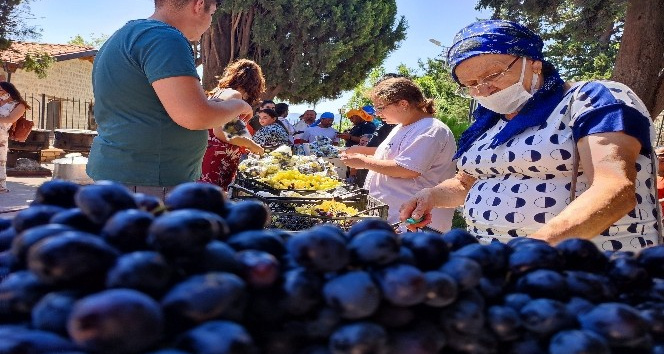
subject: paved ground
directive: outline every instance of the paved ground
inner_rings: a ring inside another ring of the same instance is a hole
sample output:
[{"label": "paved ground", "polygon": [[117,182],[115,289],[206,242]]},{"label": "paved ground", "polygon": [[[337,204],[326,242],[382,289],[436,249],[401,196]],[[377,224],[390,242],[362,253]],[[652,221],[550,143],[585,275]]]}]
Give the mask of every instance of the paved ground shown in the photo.
[{"label": "paved ground", "polygon": [[[46,181],[50,180],[52,177],[7,177],[7,185],[10,192],[0,194],[0,218],[5,218],[10,217],[16,213],[16,211],[26,208],[34,198],[37,187]],[[50,164],[42,164],[42,166],[52,169],[54,165]]]}]

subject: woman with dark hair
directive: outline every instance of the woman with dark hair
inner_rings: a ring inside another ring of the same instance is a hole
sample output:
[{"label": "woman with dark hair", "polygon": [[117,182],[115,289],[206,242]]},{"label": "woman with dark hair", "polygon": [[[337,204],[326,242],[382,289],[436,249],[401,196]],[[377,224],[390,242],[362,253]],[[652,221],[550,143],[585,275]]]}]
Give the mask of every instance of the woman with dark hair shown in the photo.
[{"label": "woman with dark hair", "polygon": [[[244,121],[236,119],[220,127],[208,130],[208,145],[202,163],[201,181],[218,185],[224,189],[228,188],[235,176],[242,156],[249,151],[258,154],[262,154],[263,150],[260,146],[252,141]],[[265,89],[265,81],[260,66],[251,60],[240,59],[227,66],[217,86],[210,94],[210,99],[215,99],[220,96],[228,89],[233,89],[241,94],[243,100],[250,104],[256,102]]]},{"label": "woman with dark hair", "polygon": [[[380,115],[387,123],[397,124],[383,142],[377,147],[358,146],[349,148],[340,158],[348,167],[369,170],[364,186],[370,194],[388,205],[388,222],[393,223],[399,222],[399,206],[414,194],[423,189],[435,186],[442,181],[453,176],[456,171],[452,158],[456,150],[455,140],[449,128],[439,120],[433,117],[435,110],[433,100],[425,98],[422,92],[414,82],[406,78],[389,78],[376,84],[370,94],[376,114]],[[452,223],[453,209],[436,209],[431,227],[440,232],[450,230]]]},{"label": "woman with dark hair", "polygon": [[6,181],[6,167],[7,159],[9,130],[14,122],[24,115],[26,110],[30,109],[30,107],[13,84],[6,82],[0,82],[0,193],[4,193],[8,192]]},{"label": "woman with dark hair", "polygon": [[652,121],[643,103],[631,89],[623,84],[611,81],[565,82],[555,67],[543,58],[543,39],[521,24],[503,20],[487,20],[473,23],[458,32],[447,55],[452,77],[459,85],[458,94],[476,99],[480,106],[474,111],[475,123],[460,137],[459,150],[455,156],[458,174],[434,187],[421,190],[402,207],[401,220],[425,218],[415,228],[427,223],[432,209],[464,206],[464,214],[469,230],[482,242],[508,242],[518,237],[528,237],[554,244],[575,237],[591,240],[602,250],[638,251],[642,248],[660,243],[660,207],[657,201],[655,154],[651,145],[655,136]]},{"label": "woman with dark hair", "polygon": [[266,149],[273,149],[283,145],[290,145],[290,139],[286,129],[278,119],[276,112],[271,109],[263,109],[258,111],[258,116],[261,127],[254,135],[252,140]]}]

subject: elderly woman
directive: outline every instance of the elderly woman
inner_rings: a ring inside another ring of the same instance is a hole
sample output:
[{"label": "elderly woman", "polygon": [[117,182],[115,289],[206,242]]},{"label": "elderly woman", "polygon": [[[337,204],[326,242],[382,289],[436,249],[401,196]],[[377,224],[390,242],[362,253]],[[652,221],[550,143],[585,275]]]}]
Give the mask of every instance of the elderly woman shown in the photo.
[{"label": "elderly woman", "polygon": [[[435,110],[433,100],[425,98],[415,83],[406,78],[390,78],[377,83],[370,94],[376,113],[385,119],[386,123],[397,124],[387,137],[378,147],[357,146],[349,147],[340,158],[348,167],[369,170],[364,186],[372,196],[388,204],[388,222],[393,223],[399,222],[399,206],[417,192],[428,187],[432,187],[454,175],[456,169],[451,159],[456,150],[455,140],[449,128],[439,120],[433,117]],[[438,209],[433,212],[432,228],[439,231],[446,231],[451,228],[453,209]]]},{"label": "elderly woman", "polygon": [[652,142],[654,137],[653,127],[647,111],[640,99],[626,85],[608,81],[593,81],[585,83],[566,83],[560,77],[556,69],[542,57],[542,39],[523,26],[516,23],[499,20],[475,22],[460,31],[455,37],[447,58],[455,81],[460,85],[459,92],[475,99],[480,105],[474,113],[476,122],[462,135],[456,155],[458,171],[455,177],[419,192],[401,207],[401,218],[426,218],[415,227],[428,224],[429,215],[434,208],[464,205],[464,215],[470,231],[482,241],[508,241],[515,237],[528,237],[547,241],[553,244],[572,237],[590,239],[603,250],[633,250],[659,243],[657,216],[659,212],[656,196]]},{"label": "elderly woman", "polygon": [[286,128],[278,119],[276,112],[272,109],[266,108],[258,111],[258,116],[261,127],[253,136],[253,140],[264,148],[267,149],[272,149],[277,148],[282,145],[290,145],[290,138]]}]

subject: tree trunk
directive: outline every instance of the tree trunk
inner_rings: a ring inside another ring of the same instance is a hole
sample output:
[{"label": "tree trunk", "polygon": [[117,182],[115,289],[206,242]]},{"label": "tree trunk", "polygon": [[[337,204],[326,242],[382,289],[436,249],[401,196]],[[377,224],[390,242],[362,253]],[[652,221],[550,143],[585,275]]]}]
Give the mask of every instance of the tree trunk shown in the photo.
[{"label": "tree trunk", "polygon": [[664,109],[664,0],[630,0],[628,4],[623,35],[612,76],[613,80],[621,82],[629,86],[643,100],[653,119]]},{"label": "tree trunk", "polygon": [[210,90],[216,86],[218,76],[222,75],[225,66],[230,62],[232,55],[231,47],[232,43],[230,39],[233,34],[231,27],[231,17],[225,14],[220,16],[219,20],[213,21],[211,26],[203,35],[201,39],[201,54],[203,69],[203,74],[202,83],[205,90]]}]

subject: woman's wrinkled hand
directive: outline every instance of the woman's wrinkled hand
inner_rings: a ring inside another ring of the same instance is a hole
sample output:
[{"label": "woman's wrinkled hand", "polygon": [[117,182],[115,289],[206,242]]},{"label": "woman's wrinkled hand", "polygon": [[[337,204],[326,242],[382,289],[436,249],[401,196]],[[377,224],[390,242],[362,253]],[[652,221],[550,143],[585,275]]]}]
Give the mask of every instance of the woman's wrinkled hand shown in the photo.
[{"label": "woman's wrinkled hand", "polygon": [[[432,217],[431,212],[435,206],[433,198],[433,193],[431,189],[424,189],[419,192],[411,199],[402,204],[399,211],[400,213],[400,220],[406,224],[409,230],[414,231],[431,223]],[[422,219],[421,221],[411,224],[405,221],[410,218],[417,220]]]}]

